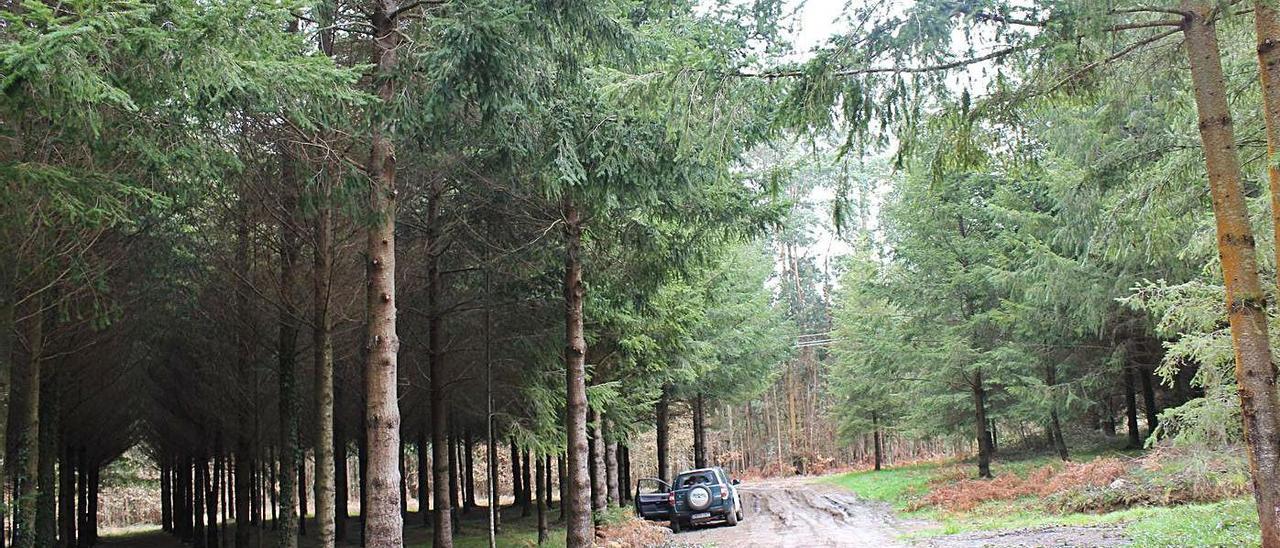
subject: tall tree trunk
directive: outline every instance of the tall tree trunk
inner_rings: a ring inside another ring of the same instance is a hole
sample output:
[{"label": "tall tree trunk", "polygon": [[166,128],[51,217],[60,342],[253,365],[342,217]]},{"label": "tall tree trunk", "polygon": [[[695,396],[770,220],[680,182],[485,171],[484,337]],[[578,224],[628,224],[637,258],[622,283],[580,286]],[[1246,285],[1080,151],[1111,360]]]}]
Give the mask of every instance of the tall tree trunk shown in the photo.
[{"label": "tall tree trunk", "polygon": [[632,471],[630,458],[629,439],[627,442],[621,446],[622,463],[621,468],[623,475],[621,490],[624,504],[632,502],[632,488],[633,484]]},{"label": "tall tree trunk", "polygon": [[464,444],[463,448],[465,463],[464,483],[466,496],[465,499],[465,506],[470,509],[477,508],[475,492],[475,480],[474,457],[473,453],[474,445],[473,433],[468,429],[464,437]]},{"label": "tall tree trunk", "polygon": [[613,424],[606,419],[602,419],[605,428],[603,434],[605,439],[603,444],[605,457],[607,499],[608,505],[616,505],[620,502],[619,483],[619,475],[618,444],[616,440],[609,439],[613,435],[611,431]]},{"label": "tall tree trunk", "polygon": [[205,528],[205,487],[208,474],[205,457],[199,457],[194,462],[194,471],[192,489],[193,511],[192,510],[193,527],[192,540],[194,548],[216,548],[207,544],[207,538]]},{"label": "tall tree trunk", "polygon": [[548,534],[547,511],[545,500],[545,495],[548,490],[548,485],[546,481],[544,460],[541,456],[537,456],[536,470],[537,494],[536,492],[537,506],[537,543],[542,546],[547,540]]},{"label": "tall tree trunk", "polygon": [[1210,1],[1183,0],[1185,45],[1189,63],[1217,228],[1218,246],[1225,281],[1228,314],[1236,360],[1236,376],[1249,458],[1254,496],[1258,507],[1263,547],[1280,547],[1280,417],[1280,399],[1277,395],[1276,372],[1269,345],[1265,299],[1258,273],[1255,245],[1245,199],[1215,26],[1208,17],[1219,3]]},{"label": "tall tree trunk", "polygon": [[1139,431],[1136,393],[1135,388],[1135,383],[1133,377],[1133,367],[1127,363],[1123,369],[1126,404],[1126,418],[1128,442],[1128,448],[1135,449],[1142,447],[1142,439]]},{"label": "tall tree trunk", "polygon": [[433,547],[438,548],[452,547],[452,507],[449,495],[449,474],[451,459],[447,436],[449,427],[442,345],[442,322],[440,306],[441,276],[439,265],[439,242],[438,219],[442,187],[434,186],[428,199],[427,223],[428,227],[427,286],[428,312],[428,349],[432,438],[432,480],[434,484],[433,501]]},{"label": "tall tree trunk", "polygon": [[[329,312],[332,271],[332,210],[330,205],[329,174],[320,175],[319,205],[314,223],[315,243],[313,258],[313,330],[312,334],[314,375],[313,386],[315,405],[315,437],[313,447],[315,461],[314,480],[315,505],[318,542],[321,548],[332,548],[336,542],[336,480],[334,414],[335,398],[332,335],[332,323]],[[332,39],[330,35],[328,50],[332,49]]]},{"label": "tall tree trunk", "polygon": [[522,489],[521,499],[522,501],[522,516],[528,516],[531,510],[531,506],[533,502],[533,485],[531,475],[530,451],[527,447],[522,450],[521,467]]},{"label": "tall tree trunk", "polygon": [[366,437],[368,445],[368,506],[361,508],[366,542],[371,547],[403,546],[403,523],[398,488],[400,482],[397,452],[399,447],[400,419],[398,400],[397,358],[399,343],[396,327],[395,240],[396,201],[397,197],[395,148],[387,132],[396,92],[396,73],[400,36],[395,19],[399,4],[398,0],[374,0],[372,18],[374,37],[373,60],[375,67],[374,81],[382,103],[380,111],[375,113],[370,139],[372,145],[368,170],[371,175],[370,211],[376,219],[368,227],[367,257],[368,261],[367,322],[365,382],[366,386]]},{"label": "tall tree trunk", "polygon": [[[484,323],[482,336],[484,341],[485,385],[486,410],[485,415],[486,471],[488,532],[487,537],[489,548],[496,548],[496,540],[499,524],[500,507],[498,481],[496,428],[493,401],[492,319],[491,282],[491,272],[487,266],[484,271],[484,314],[483,319]],[[491,259],[487,250],[484,257],[487,264]]]},{"label": "tall tree trunk", "polygon": [[89,489],[88,506],[89,522],[88,529],[82,533],[82,538],[87,535],[90,545],[96,545],[99,539],[98,535],[99,517],[99,498],[100,480],[99,471],[100,463],[96,462],[91,462],[88,467],[89,469],[89,480],[88,491]]},{"label": "tall tree trunk", "polygon": [[11,382],[14,366],[23,359],[23,352],[18,335],[22,327],[17,321],[18,308],[15,303],[16,299],[10,299],[0,309],[3,315],[0,319],[0,327],[4,328],[0,336],[0,341],[6,341],[10,359],[0,359],[0,445],[0,497],[0,548],[6,548],[6,516],[12,507],[3,487],[12,472],[9,468],[11,456],[7,451]]},{"label": "tall tree trunk", "polygon": [[567,469],[566,460],[563,456],[557,456],[556,460],[557,472],[557,477],[559,478],[558,487],[560,500],[559,513],[557,520],[564,523],[567,518],[566,508],[568,497],[568,482],[566,478]]},{"label": "tall tree trunk", "polygon": [[587,400],[585,382],[585,358],[587,349],[584,333],[583,303],[585,292],[582,276],[581,249],[582,219],[570,192],[566,192],[562,205],[566,238],[564,284],[566,336],[565,360],[566,364],[566,399],[567,465],[568,499],[563,502],[567,507],[566,544],[568,548],[590,547],[594,539],[590,508],[590,490],[586,459],[588,451],[587,442]]},{"label": "tall tree trunk", "polygon": [[[243,382],[251,384],[249,380],[253,378],[252,348],[253,326],[250,316],[247,281],[252,279],[250,254],[251,250],[251,236],[249,216],[249,203],[242,194],[237,205],[237,227],[235,265],[240,282],[236,286],[234,301],[237,328],[235,333],[236,351],[236,370]],[[257,524],[256,513],[253,503],[256,499],[253,493],[254,463],[249,435],[252,428],[251,411],[256,413],[256,407],[245,406],[236,413],[237,435],[235,445],[235,495],[237,520],[235,534],[235,547],[240,548],[249,548],[251,540],[249,524]],[[248,386],[248,390],[257,391],[257,386]]]},{"label": "tall tree trunk", "polygon": [[301,248],[297,219],[298,201],[294,161],[286,151],[281,154],[282,161],[281,180],[282,184],[280,217],[281,221],[279,288],[280,294],[278,353],[279,428],[280,466],[280,516],[278,522],[281,531],[277,545],[281,548],[296,548],[298,544],[299,520],[296,512],[297,502],[296,469],[299,459],[299,425],[301,401],[297,368],[297,344],[300,308],[296,302],[297,269]]},{"label": "tall tree trunk", "polygon": [[1060,458],[1064,461],[1070,461],[1067,447],[1063,436],[1059,418],[1058,409],[1057,382],[1056,378],[1057,370],[1056,364],[1051,361],[1045,365],[1045,372],[1046,376],[1045,381],[1049,391],[1050,423],[1050,427],[1054,440],[1054,446]]},{"label": "tall tree trunk", "polygon": [[671,478],[668,458],[669,440],[669,412],[670,390],[669,386],[664,386],[659,399],[655,406],[657,475],[663,482],[670,482]]},{"label": "tall tree trunk", "polygon": [[457,457],[456,436],[450,436],[447,443],[449,451],[448,464],[449,462],[449,498],[451,511],[450,515],[450,519],[456,533],[461,533],[461,525],[458,518],[460,503],[459,488],[459,463]]},{"label": "tall tree trunk", "polygon": [[334,500],[335,504],[334,517],[334,535],[335,543],[345,540],[349,515],[349,482],[347,444],[344,433],[340,429],[341,424],[335,417],[334,440],[334,473],[335,479],[334,483],[335,491]]},{"label": "tall tree trunk", "polygon": [[882,442],[878,414],[877,412],[872,411],[873,431],[874,455],[874,470],[878,471],[882,469]]},{"label": "tall tree trunk", "polygon": [[513,499],[516,504],[522,504],[523,486],[521,480],[520,453],[516,442],[513,435],[510,439],[510,456],[512,479],[512,489]]},{"label": "tall tree trunk", "polygon": [[693,400],[693,406],[694,464],[695,468],[706,468],[706,451],[704,402],[702,394],[699,392]]},{"label": "tall tree trunk", "polygon": [[[161,518],[162,532],[173,532],[172,495],[172,469],[170,456],[159,458],[161,470],[159,479],[161,498]],[[73,447],[68,446],[66,458],[71,461],[64,464],[64,472],[70,470],[74,475],[75,471],[74,464],[76,456]],[[70,480],[73,485],[77,482],[74,477]]]},{"label": "tall tree trunk", "polygon": [[57,490],[57,482],[55,471],[58,454],[58,385],[54,370],[46,369],[41,374],[41,397],[39,410],[41,426],[39,433],[38,486],[37,505],[37,545],[42,546],[53,546],[57,540],[57,507],[55,497]]},{"label": "tall tree trunk", "polygon": [[[88,480],[89,476],[87,466],[86,450],[82,445],[76,452],[76,464],[78,474],[77,489],[78,505],[77,526],[78,536],[76,546],[84,547],[90,545],[88,531],[90,524],[88,512],[89,506],[88,500],[89,494]],[[176,521],[172,525],[172,530],[175,535],[180,537],[182,533],[181,521]],[[181,485],[177,475],[171,460],[171,490],[176,482]],[[170,504],[176,520],[181,513],[180,505],[176,504]],[[177,494],[179,490],[174,490],[173,494]]]},{"label": "tall tree trunk", "polygon": [[546,489],[540,492],[545,504],[548,509],[552,507],[552,494],[551,494],[553,482],[552,477],[552,464],[551,457],[549,454],[542,457],[545,460],[544,465],[545,483]]},{"label": "tall tree trunk", "polygon": [[20,377],[15,385],[25,393],[18,400],[22,404],[12,417],[17,440],[12,471],[15,475],[14,501],[16,507],[13,536],[13,545],[17,548],[33,548],[37,545],[36,532],[36,522],[37,478],[39,474],[39,425],[41,364],[44,350],[44,318],[43,301],[39,295],[30,297],[19,312],[21,318],[17,323],[22,331],[21,343],[25,350],[25,359],[20,368]]},{"label": "tall tree trunk", "polygon": [[306,517],[308,513],[307,499],[306,463],[305,452],[300,450],[297,465],[298,529],[299,536],[306,536]]},{"label": "tall tree trunk", "polygon": [[[62,546],[69,548],[76,546],[76,470],[75,463],[76,457],[74,449],[70,444],[63,444],[59,463],[58,514],[59,528]],[[162,529],[167,530],[164,502],[162,494]],[[162,492],[165,491],[163,472],[162,470],[161,482]]]},{"label": "tall tree trunk", "polygon": [[592,408],[589,412],[589,426],[591,430],[589,452],[591,471],[590,475],[592,496],[592,511],[601,512],[607,509],[608,500],[607,475],[605,457],[606,448],[602,423],[604,419]]},{"label": "tall tree trunk", "polygon": [[210,548],[219,548],[217,518],[218,505],[217,484],[217,470],[216,457],[210,474],[209,461],[204,461],[201,465],[205,471],[205,494],[206,526],[206,545]]},{"label": "tall tree trunk", "polygon": [[987,421],[985,403],[985,390],[981,370],[975,372],[972,388],[972,395],[975,408],[975,425],[978,450],[978,461],[979,477],[986,478],[992,477],[990,469],[991,442],[987,428]]},{"label": "tall tree trunk", "polygon": [[1140,367],[1138,372],[1143,392],[1144,409],[1148,425],[1148,436],[1153,435],[1158,425],[1158,419],[1159,409],[1155,395],[1151,369],[1147,367]]},{"label": "tall tree trunk", "polygon": [[419,480],[417,488],[418,510],[423,525],[428,526],[431,522],[429,491],[430,484],[429,479],[430,472],[429,466],[430,460],[427,455],[428,447],[426,440],[426,434],[424,429],[420,429],[415,440],[415,448],[418,454],[417,465],[417,473]]},{"label": "tall tree trunk", "polygon": [[[1264,118],[1267,137],[1268,170],[1274,242],[1280,242],[1280,166],[1277,162],[1277,151],[1280,147],[1280,13],[1270,0],[1254,0],[1254,15]],[[1276,260],[1275,264],[1280,265],[1280,246],[1273,246]],[[1276,283],[1280,291],[1280,269],[1276,269]]]}]

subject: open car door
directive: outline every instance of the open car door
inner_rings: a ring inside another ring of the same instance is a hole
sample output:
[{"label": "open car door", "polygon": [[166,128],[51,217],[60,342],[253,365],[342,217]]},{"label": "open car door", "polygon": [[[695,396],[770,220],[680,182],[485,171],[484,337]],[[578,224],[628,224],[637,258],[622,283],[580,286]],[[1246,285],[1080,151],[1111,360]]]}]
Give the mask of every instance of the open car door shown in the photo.
[{"label": "open car door", "polygon": [[635,506],[637,515],[648,520],[663,521],[669,519],[671,510],[668,498],[670,490],[670,485],[660,479],[654,478],[643,478],[638,481],[636,487]]}]

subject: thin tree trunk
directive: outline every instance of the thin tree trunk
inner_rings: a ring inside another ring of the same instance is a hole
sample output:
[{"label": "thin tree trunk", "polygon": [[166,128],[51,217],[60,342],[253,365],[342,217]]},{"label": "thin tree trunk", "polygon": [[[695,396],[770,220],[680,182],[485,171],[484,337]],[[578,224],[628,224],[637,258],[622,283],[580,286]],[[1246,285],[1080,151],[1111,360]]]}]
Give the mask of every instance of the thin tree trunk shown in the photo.
[{"label": "thin tree trunk", "polygon": [[[171,475],[172,471],[171,460],[167,456],[159,459],[161,468],[160,477],[161,509],[161,519],[162,531],[167,532],[173,532],[172,495],[172,490]],[[67,459],[75,459],[75,453],[73,447],[68,446]],[[74,473],[76,464],[72,464],[70,470]],[[75,477],[70,481],[75,484]],[[64,467],[69,465],[64,463]],[[65,472],[69,468],[64,468]]]},{"label": "thin tree trunk", "polygon": [[520,456],[518,447],[513,435],[510,439],[510,456],[512,479],[512,487],[513,501],[517,504],[523,504],[522,500],[523,488],[521,478]]},{"label": "thin tree trunk", "polygon": [[1280,547],[1280,416],[1280,399],[1277,395],[1276,372],[1269,345],[1265,299],[1258,273],[1255,245],[1244,193],[1215,26],[1208,16],[1218,6],[1218,2],[1183,0],[1185,45],[1189,63],[1217,228],[1218,246],[1225,281],[1228,313],[1236,359],[1235,369],[1250,465],[1254,496],[1258,507],[1263,547]]},{"label": "thin tree trunk", "polygon": [[40,421],[42,426],[39,433],[38,492],[37,499],[37,545],[42,546],[53,546],[57,540],[57,507],[55,498],[57,486],[55,471],[58,454],[57,432],[58,428],[58,386],[54,370],[46,369],[41,374]]},{"label": "thin tree trunk", "polygon": [[[332,323],[329,312],[332,265],[332,213],[328,180],[329,174],[321,174],[320,204],[315,220],[315,247],[313,257],[313,344],[314,374],[313,387],[315,403],[315,437],[313,447],[315,461],[314,482],[316,521],[319,547],[332,548],[336,542],[336,480],[334,414],[335,399],[332,336]],[[332,49],[332,35],[328,39],[328,51]]]},{"label": "thin tree trunk", "polygon": [[670,388],[664,385],[659,399],[655,406],[657,472],[659,479],[665,482],[671,481],[668,457],[669,441],[669,412]]},{"label": "thin tree trunk", "polygon": [[208,473],[204,456],[194,460],[194,473],[192,487],[193,508],[192,512],[193,526],[192,540],[194,548],[214,548],[207,545],[205,517],[205,487]]},{"label": "thin tree trunk", "polygon": [[559,478],[558,487],[560,500],[559,513],[557,520],[564,523],[567,518],[566,508],[568,497],[568,482],[566,479],[566,459],[562,456],[557,456],[556,460],[557,472],[557,477]]},{"label": "thin tree trunk", "polygon": [[[334,502],[334,534],[335,544],[346,539],[347,533],[347,524],[349,520],[349,482],[347,445],[344,433],[341,429],[341,423],[335,412],[334,431],[334,485],[335,489]],[[338,401],[337,394],[335,387],[335,402]]]},{"label": "thin tree trunk", "polygon": [[215,548],[219,546],[217,521],[218,503],[216,474],[217,468],[215,459],[211,474],[210,463],[206,460],[201,463],[205,477],[205,498],[206,522],[206,545],[210,548]]},{"label": "thin tree trunk", "polygon": [[522,489],[521,499],[522,501],[522,517],[530,514],[533,502],[533,481],[531,475],[530,451],[527,447],[522,450],[521,467]]},{"label": "thin tree trunk", "polygon": [[464,479],[465,491],[466,495],[465,500],[465,507],[469,509],[473,509],[477,507],[475,492],[475,482],[474,457],[473,453],[474,443],[472,431],[468,430],[464,436],[464,447],[463,445],[465,468]]},{"label": "thin tree trunk", "polygon": [[22,405],[13,416],[17,438],[17,445],[14,455],[15,465],[12,470],[15,475],[14,501],[16,506],[13,536],[13,545],[17,548],[33,548],[37,545],[36,532],[36,520],[37,478],[39,474],[39,424],[41,364],[44,350],[44,319],[43,300],[38,296],[28,297],[28,303],[20,311],[22,318],[18,323],[22,332],[21,342],[25,349],[26,359],[19,369],[21,377],[16,385],[25,392],[21,398],[16,398]]},{"label": "thin tree trunk", "polygon": [[[236,415],[238,430],[235,445],[235,496],[237,521],[235,535],[235,547],[240,548],[249,548],[251,539],[249,524],[256,524],[257,514],[253,505],[256,498],[253,492],[254,466],[249,436],[251,421],[249,410],[241,408]],[[247,380],[252,378],[252,348],[253,326],[250,316],[247,282],[237,283],[234,300],[237,329],[235,334],[236,350],[236,370],[241,378]],[[235,260],[239,280],[252,280],[250,256],[251,246],[249,216],[249,203],[242,195],[237,205],[237,228]],[[247,388],[256,391],[256,385]]]},{"label": "thin tree trunk", "polygon": [[439,243],[438,231],[439,201],[441,197],[441,187],[435,186],[428,197],[427,213],[428,237],[429,242],[427,262],[428,336],[427,342],[430,379],[430,402],[432,434],[432,481],[434,485],[433,500],[433,547],[438,548],[452,547],[452,507],[449,495],[450,487],[449,474],[451,459],[447,438],[449,422],[446,401],[446,389],[440,305],[441,278],[438,251],[434,249]]},{"label": "thin tree trunk", "polygon": [[[88,512],[89,506],[88,500],[89,494],[86,449],[82,446],[77,449],[76,461],[78,476],[77,494],[78,498],[77,528],[78,536],[76,546],[84,547],[90,545],[88,531],[90,524]],[[180,521],[172,524],[172,530],[175,535],[181,537],[182,533],[182,527]],[[171,489],[178,477],[171,463]],[[180,514],[179,505],[171,505],[175,515]]]},{"label": "thin tree trunk", "polygon": [[610,440],[612,427],[612,423],[607,420],[602,418],[602,422],[605,428],[603,434],[604,440],[603,444],[605,457],[607,499],[608,505],[616,505],[620,502],[619,483],[619,477],[618,444],[616,440]]},{"label": "thin tree trunk", "polygon": [[567,507],[566,534],[566,547],[573,548],[592,546],[594,539],[590,508],[590,490],[587,458],[587,403],[585,379],[585,358],[587,349],[584,333],[583,303],[585,294],[581,258],[581,217],[571,194],[567,191],[562,201],[566,238],[564,284],[566,339],[565,357],[566,367],[566,398],[567,470],[568,492],[568,499],[563,502]]},{"label": "thin tree trunk", "polygon": [[306,517],[308,513],[307,498],[306,463],[305,452],[300,450],[297,465],[298,528],[298,533],[301,537],[306,535]]},{"label": "thin tree trunk", "polygon": [[979,477],[984,478],[992,477],[990,469],[990,438],[988,433],[985,403],[985,389],[981,371],[976,371],[974,377],[972,392],[974,406],[976,435],[978,447],[978,461]]},{"label": "thin tree trunk", "polygon": [[537,492],[535,495],[537,500],[537,543],[542,546],[547,540],[548,534],[547,511],[545,500],[545,495],[548,491],[548,487],[545,476],[545,465],[542,457],[538,455],[536,464]]},{"label": "thin tree trunk", "polygon": [[431,525],[429,478],[430,472],[429,464],[430,460],[427,455],[428,448],[425,431],[419,430],[415,443],[415,447],[418,455],[417,466],[417,472],[419,480],[417,492],[418,504],[418,510],[423,526]]},{"label": "thin tree trunk", "polygon": [[1128,433],[1128,447],[1132,449],[1136,449],[1142,446],[1141,436],[1139,430],[1135,386],[1133,377],[1132,366],[1126,364],[1123,371],[1126,402],[1126,414]]},{"label": "thin tree trunk", "polygon": [[459,475],[459,464],[457,456],[457,437],[452,435],[447,443],[449,450],[449,497],[451,512],[450,516],[455,533],[462,533],[461,526],[459,519],[460,498],[459,493],[460,486]]},{"label": "thin tree trunk", "polygon": [[589,412],[589,426],[591,430],[589,455],[591,468],[591,472],[592,510],[596,512],[601,512],[607,509],[608,499],[606,460],[605,456],[606,450],[603,427],[603,420],[599,413],[592,408]]},{"label": "thin tree trunk", "polygon": [[694,468],[706,468],[706,463],[705,413],[703,395],[699,392],[694,399],[693,404]]},{"label": "thin tree trunk", "polygon": [[874,470],[878,471],[882,469],[882,464],[883,460],[882,453],[882,442],[878,414],[879,413],[872,411],[873,429],[874,457]]},{"label": "thin tree trunk", "polygon": [[545,504],[548,509],[552,507],[552,493],[551,495],[553,481],[552,478],[552,463],[550,455],[546,455],[542,458],[545,460],[544,465],[545,483],[546,489],[540,492]]},{"label": "thin tree trunk", "polygon": [[1057,402],[1057,382],[1056,378],[1057,368],[1056,363],[1050,362],[1046,364],[1046,385],[1049,391],[1050,421],[1050,427],[1054,442],[1054,446],[1060,458],[1064,461],[1070,461],[1067,447],[1063,436],[1059,418]]},{"label": "thin tree trunk", "polygon": [[1142,388],[1143,393],[1144,409],[1148,425],[1148,436],[1153,435],[1158,425],[1158,416],[1159,410],[1155,395],[1151,369],[1144,367],[1139,367],[1138,373]]},{"label": "thin tree trunk", "polygon": [[[58,519],[62,545],[69,548],[76,546],[76,481],[75,452],[73,447],[69,444],[63,444],[58,473],[59,478],[58,501]],[[168,516],[164,515],[168,509],[164,506],[165,482],[162,470],[162,530],[167,530],[167,522]]]},{"label": "thin tree trunk", "polygon": [[397,454],[400,443],[397,360],[399,342],[396,327],[395,240],[396,203],[397,196],[395,148],[387,132],[389,124],[386,115],[395,99],[398,56],[401,36],[395,18],[400,6],[398,0],[374,0],[372,8],[374,80],[382,111],[375,114],[370,136],[371,152],[367,169],[371,175],[370,210],[375,219],[369,224],[367,247],[367,359],[365,367],[366,399],[366,437],[368,446],[367,493],[368,506],[361,508],[366,544],[380,548],[403,545],[403,520],[397,487],[400,482]]},{"label": "thin tree trunk", "polygon": [[278,522],[280,530],[277,545],[281,548],[296,548],[299,525],[297,512],[296,469],[298,460],[299,446],[300,393],[297,369],[297,340],[299,332],[299,307],[296,302],[297,268],[301,249],[297,213],[298,200],[294,161],[287,153],[282,153],[281,236],[279,286],[281,306],[279,320],[278,357],[278,369],[280,457],[280,515]]}]

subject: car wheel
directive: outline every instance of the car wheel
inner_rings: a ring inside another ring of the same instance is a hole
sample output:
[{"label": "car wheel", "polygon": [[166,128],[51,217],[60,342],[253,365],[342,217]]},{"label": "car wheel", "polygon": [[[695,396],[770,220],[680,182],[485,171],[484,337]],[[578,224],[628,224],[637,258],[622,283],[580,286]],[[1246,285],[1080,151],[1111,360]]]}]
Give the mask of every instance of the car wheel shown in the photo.
[{"label": "car wheel", "polygon": [[732,527],[737,525],[739,521],[740,517],[738,512],[734,511],[730,511],[726,516],[726,521],[727,525]]},{"label": "car wheel", "polygon": [[670,523],[670,528],[672,532],[677,534],[681,532],[681,522],[677,519],[673,519]]}]

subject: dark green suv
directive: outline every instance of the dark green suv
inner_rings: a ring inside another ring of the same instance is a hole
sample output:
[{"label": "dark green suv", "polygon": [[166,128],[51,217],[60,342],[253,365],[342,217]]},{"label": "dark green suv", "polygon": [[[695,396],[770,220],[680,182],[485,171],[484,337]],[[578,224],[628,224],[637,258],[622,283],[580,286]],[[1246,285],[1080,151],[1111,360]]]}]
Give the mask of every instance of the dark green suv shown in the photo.
[{"label": "dark green suv", "polygon": [[712,467],[681,472],[672,484],[668,497],[667,517],[670,521],[672,530],[678,532],[684,527],[690,527],[719,522],[735,527],[743,518],[742,507],[737,488],[739,481],[730,479],[725,471],[719,467]]}]

